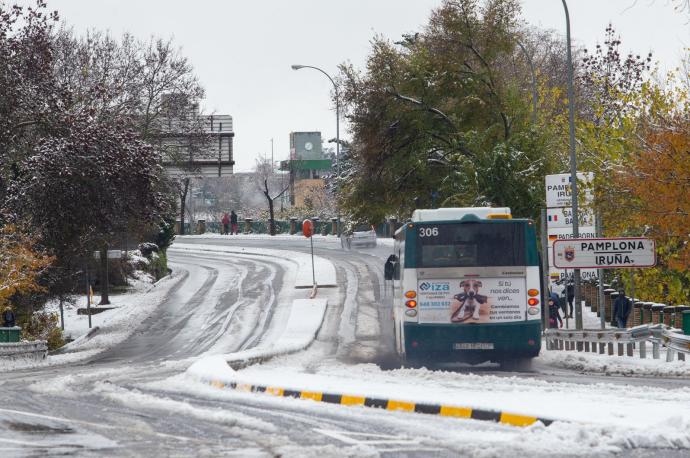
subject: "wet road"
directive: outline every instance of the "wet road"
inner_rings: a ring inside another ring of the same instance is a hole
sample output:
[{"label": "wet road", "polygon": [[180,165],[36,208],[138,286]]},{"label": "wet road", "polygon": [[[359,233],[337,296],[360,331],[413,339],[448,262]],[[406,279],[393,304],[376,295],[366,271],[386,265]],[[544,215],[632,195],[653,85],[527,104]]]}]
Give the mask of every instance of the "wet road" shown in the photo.
[{"label": "wet road", "polygon": [[[351,409],[244,393],[224,392],[200,385],[191,391],[174,378],[186,369],[195,356],[207,353],[226,353],[251,346],[260,340],[283,315],[280,304],[285,303],[292,278],[289,256],[284,259],[251,256],[251,247],[308,251],[304,240],[272,242],[248,239],[186,239],[184,243],[239,244],[248,248],[244,257],[170,250],[171,265],[182,278],[157,309],[127,341],[85,362],[66,366],[17,371],[0,375],[0,456],[307,456],[456,456],[460,454],[497,456],[491,442],[519,441],[522,434],[518,429],[492,424],[425,416],[424,422],[410,421],[410,414],[366,409]],[[324,355],[345,362],[381,362],[389,356],[391,337],[390,309],[382,303],[382,266],[388,251],[384,246],[365,252],[344,252],[334,243],[315,247],[317,253],[335,262],[340,288],[336,290],[317,340]],[[597,384],[602,377],[538,367],[531,373],[504,373],[491,368],[471,370],[476,373]],[[683,382],[676,380],[605,377],[607,383],[659,384],[670,388]],[[478,436],[462,444],[438,441],[439,434],[450,428],[459,429]],[[673,451],[635,450],[637,456],[683,456]]]}]

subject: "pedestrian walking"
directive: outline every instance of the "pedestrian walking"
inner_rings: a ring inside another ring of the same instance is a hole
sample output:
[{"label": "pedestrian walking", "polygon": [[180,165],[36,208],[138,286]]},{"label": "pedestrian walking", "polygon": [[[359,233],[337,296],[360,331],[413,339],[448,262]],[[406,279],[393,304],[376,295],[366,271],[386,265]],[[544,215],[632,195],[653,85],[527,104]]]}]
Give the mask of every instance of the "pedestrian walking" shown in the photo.
[{"label": "pedestrian walking", "polygon": [[566,287],[564,283],[565,280],[561,280],[554,282],[551,288],[551,292],[555,294],[556,304],[560,306],[563,311],[564,318],[567,314],[566,295]]},{"label": "pedestrian walking", "polygon": [[5,308],[5,309],[2,316],[3,316],[3,326],[6,327],[12,327],[16,326],[15,315],[11,308],[9,306]]},{"label": "pedestrian walking", "polygon": [[236,213],[232,209],[230,216],[231,233],[234,235],[238,234],[238,217]]},{"label": "pedestrian walking", "polygon": [[221,223],[222,221],[221,235],[228,235],[229,231],[230,223],[230,218],[227,212],[226,212],[222,218]]},{"label": "pedestrian walking", "polygon": [[560,315],[560,307],[558,303],[559,298],[555,293],[551,293],[548,299],[549,328],[563,328],[563,323],[562,319]]},{"label": "pedestrian walking", "polygon": [[631,312],[632,306],[632,301],[625,295],[625,291],[621,289],[619,292],[619,295],[614,302],[614,318],[615,322],[619,328],[627,328],[627,321]]},{"label": "pedestrian walking", "polygon": [[572,280],[568,282],[566,290],[567,294],[567,298],[568,308],[567,318],[573,318],[573,312],[574,290],[574,283]]}]

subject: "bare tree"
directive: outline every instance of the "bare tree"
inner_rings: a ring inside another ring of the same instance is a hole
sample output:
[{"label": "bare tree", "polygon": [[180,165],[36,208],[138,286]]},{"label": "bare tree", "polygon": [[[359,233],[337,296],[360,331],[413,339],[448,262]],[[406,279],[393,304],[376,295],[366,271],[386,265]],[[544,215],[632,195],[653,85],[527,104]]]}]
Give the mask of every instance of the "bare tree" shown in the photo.
[{"label": "bare tree", "polygon": [[273,170],[273,164],[268,160],[262,160],[258,159],[255,165],[256,183],[258,187],[264,195],[268,204],[269,216],[269,231],[270,235],[275,235],[275,229],[274,206],[275,200],[279,198],[289,189],[289,185],[283,186],[279,175],[276,175]]}]

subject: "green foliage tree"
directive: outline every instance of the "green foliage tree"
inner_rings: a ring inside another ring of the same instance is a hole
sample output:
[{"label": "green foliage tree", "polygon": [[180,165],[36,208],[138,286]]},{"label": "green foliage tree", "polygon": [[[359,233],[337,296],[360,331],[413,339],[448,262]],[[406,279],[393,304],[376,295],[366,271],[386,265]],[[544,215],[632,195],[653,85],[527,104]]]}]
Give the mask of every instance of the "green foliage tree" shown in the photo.
[{"label": "green foliage tree", "polygon": [[365,71],[358,71],[350,65],[341,65],[341,92],[353,135],[352,149],[344,167],[347,178],[342,187],[342,204],[355,218],[377,222],[390,215],[406,218],[415,207],[427,207],[433,204],[470,206],[485,205],[510,206],[516,215],[536,218],[543,199],[543,175],[553,169],[557,161],[552,154],[554,143],[548,134],[550,130],[534,123],[528,65],[514,63],[524,61],[517,44],[523,31],[519,19],[519,2],[512,0],[493,0],[482,3],[471,0],[448,1],[432,13],[430,21],[422,32],[407,36],[401,42],[392,43],[381,37],[375,37]]}]

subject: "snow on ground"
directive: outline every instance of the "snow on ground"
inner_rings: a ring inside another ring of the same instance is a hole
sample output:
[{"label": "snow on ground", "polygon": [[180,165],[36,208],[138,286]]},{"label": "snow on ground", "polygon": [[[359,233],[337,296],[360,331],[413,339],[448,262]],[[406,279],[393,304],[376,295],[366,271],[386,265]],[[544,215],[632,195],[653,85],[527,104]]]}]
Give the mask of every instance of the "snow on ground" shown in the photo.
[{"label": "snow on ground", "polygon": [[[140,280],[135,287],[137,292],[111,296],[111,302],[115,309],[92,316],[92,325],[100,328],[92,337],[77,339],[62,348],[65,353],[49,356],[47,364],[62,364],[84,359],[103,351],[123,341],[132,334],[140,322],[147,318],[165,298],[168,293],[183,277],[180,273],[174,272],[170,275],[165,277],[152,285]],[[88,331],[88,316],[76,315],[76,308],[71,308],[65,318],[65,330],[67,335],[78,336]]]},{"label": "snow on ground", "polygon": [[[284,250],[231,246],[227,246],[196,244],[186,244],[175,242],[171,249],[178,250],[202,252],[231,253],[236,255],[253,256],[266,256],[272,258],[282,258],[289,259],[297,264],[295,284],[295,287],[311,287],[313,283],[311,256],[305,253]],[[337,285],[335,267],[330,261],[320,256],[314,256],[314,268],[316,281],[318,285],[325,286],[332,286]],[[305,247],[310,246],[305,240]],[[260,237],[259,235],[255,236],[249,235],[248,237]],[[195,236],[184,236],[187,237],[197,237]]]},{"label": "snow on ground", "polygon": [[[632,357],[584,352],[555,350],[547,350],[543,349],[536,361],[545,365],[577,371],[583,373],[591,373],[611,375],[678,377],[690,377],[690,361],[678,361],[666,362],[666,350],[662,346],[659,359],[653,359],[651,345],[647,343],[647,356],[644,360],[639,357],[639,349],[634,350]],[[617,351],[617,346],[615,346],[614,351]]]},{"label": "snow on ground", "polygon": [[[136,278],[128,278],[128,290],[123,293],[114,293],[108,294],[111,304],[102,307],[110,307],[114,309],[98,314],[92,315],[91,319],[93,327],[102,325],[120,312],[122,308],[128,305],[133,301],[140,302],[140,296],[145,295],[153,286],[153,279],[149,274],[139,271],[135,273]],[[87,307],[87,300],[85,295],[72,297],[73,303],[67,302],[63,304],[65,325],[64,337],[75,340],[87,333],[90,330],[87,315],[77,315],[77,309]],[[44,310],[49,313],[54,313],[60,316],[59,303],[57,300],[51,300],[46,305]],[[99,307],[100,295],[94,294],[91,307]]]},{"label": "snow on ground", "polygon": [[[223,356],[225,361],[248,361],[296,352],[307,348],[314,340],[322,324],[328,302],[327,298],[316,298],[314,299],[297,299],[293,301],[288,320],[282,335],[275,340],[264,341],[255,347]],[[203,378],[203,374],[196,374],[194,367],[190,367],[190,372]]]},{"label": "snow on ground", "polygon": [[423,438],[421,443],[430,446],[441,446],[454,449],[465,456],[505,456],[507,450],[518,456],[532,453],[544,456],[559,454],[583,456],[600,453],[616,453],[633,448],[657,448],[690,449],[690,388],[672,390],[646,387],[599,384],[557,383],[525,378],[407,369],[384,371],[371,364],[347,365],[326,359],[318,363],[302,353],[238,371],[229,370],[222,360],[208,361],[203,370],[207,377],[213,376],[219,381],[276,386],[290,389],[331,392],[423,402],[487,408],[562,420],[546,428],[539,423],[523,429],[470,420],[452,419],[413,413],[390,412],[362,407],[349,407],[319,403],[307,400],[276,398],[269,395],[218,389],[198,382],[196,377],[180,376],[151,384],[152,388],[176,392],[192,392],[199,396],[229,401],[248,402],[255,406],[296,409],[303,413],[329,414],[365,424],[374,421],[395,431]]}]

